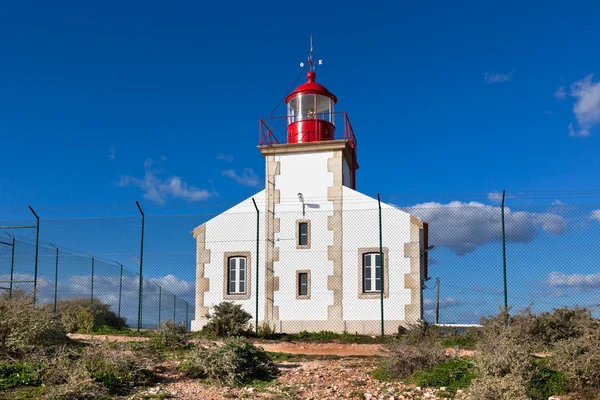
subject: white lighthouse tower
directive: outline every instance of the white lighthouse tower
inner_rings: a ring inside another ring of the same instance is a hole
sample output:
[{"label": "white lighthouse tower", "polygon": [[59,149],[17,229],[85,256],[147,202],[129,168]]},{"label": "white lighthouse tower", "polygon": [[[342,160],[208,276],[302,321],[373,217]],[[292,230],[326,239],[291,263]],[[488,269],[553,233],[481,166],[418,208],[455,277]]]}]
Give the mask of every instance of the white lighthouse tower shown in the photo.
[{"label": "white lighthouse tower", "polygon": [[[337,97],[317,81],[310,49],[308,80],[286,97],[287,116],[261,119],[261,139],[258,147],[265,159],[265,189],[222,214],[195,228],[192,233],[196,241],[197,257],[196,317],[191,328],[198,331],[205,323],[210,307],[222,301],[233,301],[240,304],[260,322],[268,324],[277,331],[289,333],[304,331],[328,331],[372,334],[397,332],[398,328],[422,318],[422,286],[427,274],[425,252],[428,228],[418,218],[389,205],[381,204],[385,219],[381,232],[383,243],[379,246],[378,200],[356,192],[357,141],[347,113],[335,111]],[[285,121],[287,128],[285,143],[280,142],[273,127]],[[252,222],[256,213],[252,199],[260,206],[258,253],[256,243],[256,226]]]}]

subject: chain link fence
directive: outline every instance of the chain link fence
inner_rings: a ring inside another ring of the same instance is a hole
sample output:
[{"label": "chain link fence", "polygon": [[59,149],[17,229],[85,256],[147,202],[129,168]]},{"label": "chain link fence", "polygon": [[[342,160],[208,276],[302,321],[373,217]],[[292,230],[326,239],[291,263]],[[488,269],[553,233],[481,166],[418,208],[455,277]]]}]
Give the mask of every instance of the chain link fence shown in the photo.
[{"label": "chain link fence", "polygon": [[[382,321],[390,332],[404,319],[421,317],[442,324],[475,324],[507,303],[513,313],[530,305],[535,313],[565,306],[579,306],[595,308],[600,302],[600,204],[512,204],[503,210],[499,203],[431,202],[409,207],[383,208],[380,220],[377,202],[345,198],[343,211],[334,210],[329,203],[307,202],[304,211],[297,199],[283,199],[273,213],[267,213],[264,201],[257,201],[259,230],[257,251],[257,214],[252,203],[242,212],[229,213],[177,214],[145,214],[142,290],[140,294],[141,215],[55,218],[40,216],[39,242],[36,247],[36,219],[0,221],[0,290],[5,293],[18,288],[32,292],[37,252],[37,302],[51,304],[61,300],[77,298],[97,299],[107,304],[132,327],[155,328],[168,319],[190,327],[193,320],[202,318],[209,307],[226,298],[241,304],[257,321],[272,323],[275,331],[330,330],[332,320],[338,321],[347,332],[378,332]],[[428,223],[428,247],[418,250],[426,255],[428,271],[422,271],[422,300],[411,296],[416,287],[404,277],[411,272],[411,251],[406,244],[421,241],[410,232],[410,214]],[[202,292],[202,309],[195,310],[196,282],[209,288]],[[209,220],[201,245],[191,232]],[[210,263],[201,261],[205,250],[210,250]],[[383,259],[378,259],[380,227]],[[309,245],[299,243],[304,228]],[[246,257],[243,273],[239,263],[235,257]],[[384,310],[379,297],[383,278]],[[341,236],[332,226],[341,221]],[[417,309],[408,306],[420,301]],[[297,224],[309,220],[307,227]],[[9,229],[21,225],[29,228]]]}]

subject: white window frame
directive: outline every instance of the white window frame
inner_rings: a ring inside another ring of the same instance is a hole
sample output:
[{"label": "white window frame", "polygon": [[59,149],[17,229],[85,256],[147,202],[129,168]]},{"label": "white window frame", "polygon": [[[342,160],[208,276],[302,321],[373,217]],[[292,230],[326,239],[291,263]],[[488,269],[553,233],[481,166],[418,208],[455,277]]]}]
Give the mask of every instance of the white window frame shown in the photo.
[{"label": "white window frame", "polygon": [[[229,295],[241,295],[246,294],[248,289],[247,285],[248,281],[248,267],[247,258],[243,256],[232,256],[228,258],[227,275],[227,290]],[[231,290],[232,282],[234,287],[234,291]],[[239,278],[241,277],[243,271],[243,279]],[[232,279],[232,271],[233,273],[233,281]],[[242,289],[242,285],[243,283],[243,291]],[[243,263],[241,262],[243,259]]]},{"label": "white window frame", "polygon": [[[381,293],[381,286],[382,269],[380,253],[376,252],[371,252],[369,253],[364,253],[362,263],[363,272],[363,276],[362,289],[363,293]],[[370,288],[367,290],[367,280],[369,283]],[[377,278],[377,272],[379,269],[379,278]],[[377,259],[379,259],[379,265],[377,265]],[[377,283],[379,283],[379,289],[377,289]],[[368,260],[369,264],[367,267],[367,261]],[[367,268],[369,269],[368,274],[367,272]]]}]

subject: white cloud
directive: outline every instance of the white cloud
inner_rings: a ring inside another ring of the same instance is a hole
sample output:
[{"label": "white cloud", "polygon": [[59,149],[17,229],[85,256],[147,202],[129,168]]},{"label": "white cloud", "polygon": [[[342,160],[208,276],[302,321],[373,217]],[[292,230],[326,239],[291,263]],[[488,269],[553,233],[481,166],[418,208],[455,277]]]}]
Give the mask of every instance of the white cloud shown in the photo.
[{"label": "white cloud", "polygon": [[511,81],[513,78],[513,71],[510,72],[505,74],[496,73],[492,73],[486,72],[484,75],[484,82],[488,84],[493,84],[495,83]]},{"label": "white cloud", "polygon": [[259,186],[261,182],[259,176],[250,168],[245,168],[241,176],[233,169],[223,170],[222,175],[229,177],[237,182],[239,185],[255,187]]},{"label": "white cloud", "polygon": [[137,187],[143,190],[143,198],[163,204],[168,197],[177,198],[192,201],[202,201],[214,195],[214,193],[190,185],[177,176],[171,176],[165,179],[158,176],[162,171],[152,169],[154,162],[150,157],[144,163],[144,167],[145,173],[142,179],[128,175],[122,175],[117,185],[121,187],[130,186]]},{"label": "white cloud", "polygon": [[218,160],[223,160],[227,162],[231,163],[234,161],[234,157],[232,155],[224,154],[218,154],[216,158]]},{"label": "white cloud", "polygon": [[165,276],[157,278],[151,278],[150,281],[156,284],[169,291],[177,296],[191,298],[195,297],[195,283],[193,282],[182,280],[174,275],[170,274]]},{"label": "white cloud", "polygon": [[564,86],[560,86],[553,94],[553,96],[557,99],[561,99],[561,100],[566,98],[567,93]]},{"label": "white cloud", "polygon": [[600,273],[586,275],[582,274],[566,274],[559,272],[551,272],[548,276],[546,282],[549,286],[559,288],[574,288],[582,290],[591,290],[600,289]]},{"label": "white cloud", "polygon": [[116,150],[114,145],[112,145],[109,150],[108,158],[111,160],[114,160],[116,157]]},{"label": "white cloud", "polygon": [[579,129],[575,129],[573,123],[569,123],[569,136],[578,136],[582,137],[589,136],[591,128],[600,122],[600,82],[593,80],[593,73],[584,78],[571,84],[570,87],[571,94],[576,100],[573,109]]},{"label": "white cloud", "polygon": [[600,209],[596,209],[591,212],[591,218],[596,220],[596,221],[600,222]]},{"label": "white cloud", "polygon": [[[476,202],[465,203],[458,201],[454,201],[447,204],[432,202],[420,204],[403,209],[429,223],[430,244],[445,247],[460,256],[475,251],[478,247],[501,240],[501,207],[486,205]],[[567,221],[559,215],[548,213],[535,213],[520,211],[512,211],[509,207],[505,207],[505,222],[506,238],[507,242],[526,243],[531,242],[541,230],[558,235],[567,231]]]},{"label": "white cloud", "polygon": [[501,202],[503,194],[499,192],[489,192],[487,196],[488,200],[496,202]]}]

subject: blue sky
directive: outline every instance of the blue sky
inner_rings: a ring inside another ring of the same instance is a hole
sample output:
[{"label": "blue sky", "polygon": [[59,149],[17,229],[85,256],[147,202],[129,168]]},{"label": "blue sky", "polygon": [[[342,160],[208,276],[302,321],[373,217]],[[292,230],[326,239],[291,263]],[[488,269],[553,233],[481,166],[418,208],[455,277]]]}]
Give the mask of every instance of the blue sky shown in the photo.
[{"label": "blue sky", "polygon": [[[313,33],[315,56],[325,61],[317,70],[317,80],[338,96],[337,110],[348,112],[359,141],[358,190],[368,194],[385,193],[388,200],[405,207],[424,202],[474,201],[498,205],[488,194],[500,190],[537,192],[541,203],[583,201],[561,197],[559,190],[597,189],[600,164],[600,52],[596,51],[600,28],[596,21],[600,6],[595,2],[396,2],[303,4],[286,2],[177,2],[19,2],[3,4],[0,11],[1,137],[0,206],[23,207],[30,203],[50,216],[52,208],[72,204],[132,204],[137,199],[148,209],[177,206],[179,212],[212,212],[258,192],[264,179],[263,159],[257,149],[259,117],[267,117],[294,82],[307,55],[309,34]],[[77,215],[123,213],[123,206],[88,207]],[[538,194],[543,190],[553,191],[551,197]]]}]

